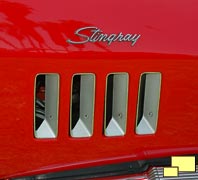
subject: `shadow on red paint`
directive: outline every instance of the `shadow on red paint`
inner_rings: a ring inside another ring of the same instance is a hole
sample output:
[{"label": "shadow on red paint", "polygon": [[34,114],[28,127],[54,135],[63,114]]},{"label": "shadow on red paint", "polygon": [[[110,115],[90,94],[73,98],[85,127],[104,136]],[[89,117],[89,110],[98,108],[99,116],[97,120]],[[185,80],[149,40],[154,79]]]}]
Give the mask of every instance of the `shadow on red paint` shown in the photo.
[{"label": "shadow on red paint", "polygon": [[[27,51],[37,51],[42,52],[53,51],[57,52],[58,47],[61,47],[62,51],[68,52],[73,51],[70,49],[74,48],[82,52],[85,47],[84,43],[79,45],[74,44],[69,44],[65,41],[68,39],[71,39],[75,41],[80,41],[80,38],[73,34],[78,28],[88,26],[93,26],[93,25],[86,23],[78,21],[72,20],[62,20],[55,22],[43,21],[45,22],[36,22],[27,18],[34,10],[21,3],[6,1],[2,0],[0,3],[0,12],[4,17],[4,21],[0,22],[0,30],[4,35],[0,34],[0,46],[1,42],[11,49]],[[106,47],[96,42],[93,46],[100,49],[104,51],[110,51]],[[43,33],[38,32],[40,30],[46,34],[48,34],[48,40]],[[55,45],[49,44],[49,39],[55,44]],[[18,42],[14,43],[13,39]],[[56,45],[57,47],[53,47]]]}]

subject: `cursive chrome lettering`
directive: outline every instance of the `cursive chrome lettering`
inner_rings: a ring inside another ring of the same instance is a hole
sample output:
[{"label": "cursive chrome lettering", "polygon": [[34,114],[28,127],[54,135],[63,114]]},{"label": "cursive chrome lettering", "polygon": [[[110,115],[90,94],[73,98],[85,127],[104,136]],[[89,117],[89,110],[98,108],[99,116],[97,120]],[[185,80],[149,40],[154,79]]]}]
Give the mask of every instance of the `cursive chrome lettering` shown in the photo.
[{"label": "cursive chrome lettering", "polygon": [[[69,39],[67,41],[68,43],[73,44],[84,44],[88,42],[94,43],[97,42],[105,42],[109,45],[114,42],[131,42],[132,47],[134,45],[140,37],[142,35],[138,34],[125,34],[125,35],[121,32],[117,34],[111,34],[103,33],[99,28],[92,26],[87,26],[89,27],[85,27],[77,29],[74,33],[76,35],[81,38],[79,39],[81,40],[76,41]],[[86,35],[85,33],[86,31]],[[87,35],[88,34],[90,35]]]}]

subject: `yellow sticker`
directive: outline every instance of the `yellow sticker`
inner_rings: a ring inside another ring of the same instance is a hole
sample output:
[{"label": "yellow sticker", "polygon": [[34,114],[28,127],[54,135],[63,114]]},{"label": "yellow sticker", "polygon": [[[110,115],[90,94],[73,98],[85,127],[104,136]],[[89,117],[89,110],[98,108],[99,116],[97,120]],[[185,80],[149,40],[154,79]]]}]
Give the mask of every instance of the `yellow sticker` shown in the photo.
[{"label": "yellow sticker", "polygon": [[172,156],[171,161],[172,168],[174,165],[174,167],[178,167],[179,169],[179,171],[190,172],[195,172],[195,156]]},{"label": "yellow sticker", "polygon": [[177,177],[178,175],[178,167],[165,167],[164,170],[164,177]]}]

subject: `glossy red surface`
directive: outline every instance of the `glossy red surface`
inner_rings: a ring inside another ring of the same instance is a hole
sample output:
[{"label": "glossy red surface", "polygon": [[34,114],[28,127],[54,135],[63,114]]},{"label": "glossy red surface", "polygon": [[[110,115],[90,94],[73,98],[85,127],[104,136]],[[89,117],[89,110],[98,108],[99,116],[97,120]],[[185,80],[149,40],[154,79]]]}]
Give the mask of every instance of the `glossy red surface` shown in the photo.
[{"label": "glossy red surface", "polygon": [[[198,76],[197,72],[198,66],[198,23],[198,1],[188,0],[160,1],[156,0],[148,1],[90,1],[71,1],[57,0],[49,1],[45,0],[39,1],[14,0],[16,1],[0,1],[0,77],[1,81],[0,88],[1,101],[0,106],[1,111],[0,116],[0,178],[12,177],[24,175],[30,175],[62,170],[121,162],[183,154],[198,154],[198,135],[197,131],[198,123]],[[37,73],[52,72],[60,74],[59,132],[57,139],[35,139],[33,133],[34,78]],[[91,72],[96,74],[96,90],[94,132],[92,138],[69,138],[69,114],[71,79],[73,74],[79,72]],[[106,77],[109,72],[129,72],[129,91],[127,132],[124,137],[107,138],[103,134],[103,122],[105,87]],[[153,135],[137,135],[134,133],[139,79],[141,72],[157,72],[162,72],[162,84],[159,117],[157,132]],[[138,33],[142,36],[134,46],[126,42],[115,42],[108,46],[104,43],[77,45],[71,45],[66,42],[67,39],[75,38],[74,31],[80,27],[95,25],[106,33]]]}]

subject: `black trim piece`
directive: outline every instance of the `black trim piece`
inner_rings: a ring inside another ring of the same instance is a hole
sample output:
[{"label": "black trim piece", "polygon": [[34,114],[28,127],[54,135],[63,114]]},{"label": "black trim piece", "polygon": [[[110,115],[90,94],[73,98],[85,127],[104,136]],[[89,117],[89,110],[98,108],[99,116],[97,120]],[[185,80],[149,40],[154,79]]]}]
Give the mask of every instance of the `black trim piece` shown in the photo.
[{"label": "black trim piece", "polygon": [[[164,166],[171,166],[171,157],[166,157],[164,158],[160,158],[144,160],[129,162],[113,164],[108,165],[100,166],[85,168],[70,170],[55,172],[44,174],[26,177],[17,178],[13,178],[13,180],[42,180],[46,179],[53,180],[79,180],[95,178],[112,176],[125,175],[138,173],[142,173],[148,170],[149,167]],[[198,155],[188,155],[191,156],[195,156],[196,159],[196,163],[198,163]]]},{"label": "black trim piece", "polygon": [[128,174],[139,173],[141,173],[147,170],[149,166],[157,165],[170,165],[171,160],[168,156],[168,158],[164,158],[149,160],[143,161],[145,160],[130,162],[115,164],[106,165],[87,168],[83,168],[79,169],[56,172],[39,175],[29,177],[19,178],[15,178],[15,180],[35,180],[40,179],[38,180],[49,179],[55,179],[59,180],[63,179],[70,180],[85,179],[102,177],[113,176]]}]

